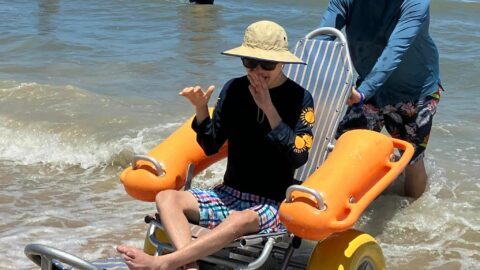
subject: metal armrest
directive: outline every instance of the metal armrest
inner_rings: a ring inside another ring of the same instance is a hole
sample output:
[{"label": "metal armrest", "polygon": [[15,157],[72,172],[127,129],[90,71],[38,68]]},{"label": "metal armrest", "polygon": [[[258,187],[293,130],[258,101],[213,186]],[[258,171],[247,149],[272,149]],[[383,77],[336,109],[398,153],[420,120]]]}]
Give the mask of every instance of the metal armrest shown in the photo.
[{"label": "metal armrest", "polygon": [[69,265],[80,270],[103,270],[99,268],[91,263],[73,255],[63,251],[47,246],[40,244],[28,244],[24,250],[25,255],[44,270],[49,270],[54,269],[53,266],[54,266],[53,259],[58,261]]}]

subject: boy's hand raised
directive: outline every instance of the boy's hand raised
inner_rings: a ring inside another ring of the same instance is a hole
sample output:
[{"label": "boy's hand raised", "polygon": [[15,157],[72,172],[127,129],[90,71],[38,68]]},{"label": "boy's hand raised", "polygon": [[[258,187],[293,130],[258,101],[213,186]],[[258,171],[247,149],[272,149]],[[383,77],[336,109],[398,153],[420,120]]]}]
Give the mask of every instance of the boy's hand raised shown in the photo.
[{"label": "boy's hand raised", "polygon": [[209,116],[208,105],[209,100],[216,86],[212,85],[208,87],[207,91],[203,91],[200,86],[190,87],[186,87],[178,94],[187,98],[192,104],[196,110],[196,122],[199,124]]},{"label": "boy's hand raised", "polygon": [[188,87],[184,88],[179,94],[180,96],[184,96],[185,97],[191,102],[193,106],[197,108],[207,106],[210,98],[216,86],[212,85],[208,87],[207,91],[203,91],[200,86]]}]

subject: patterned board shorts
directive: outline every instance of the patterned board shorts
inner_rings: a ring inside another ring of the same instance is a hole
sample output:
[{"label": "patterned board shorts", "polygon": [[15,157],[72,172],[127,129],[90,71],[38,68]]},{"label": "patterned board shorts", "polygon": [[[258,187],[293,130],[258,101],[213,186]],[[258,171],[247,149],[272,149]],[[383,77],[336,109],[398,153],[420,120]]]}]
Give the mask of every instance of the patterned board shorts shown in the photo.
[{"label": "patterned board shorts", "polygon": [[196,198],[199,204],[200,210],[200,216],[199,225],[207,228],[212,229],[222,222],[232,211],[238,211],[250,209],[258,213],[259,219],[259,233],[270,233],[287,231],[281,223],[279,219],[278,212],[279,203],[275,201],[257,195],[241,192],[225,185],[218,185],[212,189],[206,190],[195,188],[189,190]]},{"label": "patterned board shorts", "polygon": [[353,129],[361,129],[359,128],[374,130],[380,132],[384,126],[392,137],[404,140],[413,144],[415,151],[410,163],[413,164],[418,160],[423,158],[426,147],[427,146],[432,125],[433,117],[435,115],[437,106],[440,99],[442,88],[440,87],[438,91],[417,102],[398,103],[394,105],[389,105],[379,108],[367,101],[363,106],[355,106],[349,107],[345,116],[339,125],[336,136],[337,138],[346,131]]}]

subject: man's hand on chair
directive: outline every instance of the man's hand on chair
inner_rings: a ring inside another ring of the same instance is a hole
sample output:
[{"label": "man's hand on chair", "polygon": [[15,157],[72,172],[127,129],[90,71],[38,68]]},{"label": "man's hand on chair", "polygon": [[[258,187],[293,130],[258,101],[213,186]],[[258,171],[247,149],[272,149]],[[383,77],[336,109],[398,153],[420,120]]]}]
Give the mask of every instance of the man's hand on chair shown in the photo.
[{"label": "man's hand on chair", "polygon": [[362,94],[354,87],[352,87],[352,90],[350,96],[347,101],[347,103],[350,107],[351,106],[354,104],[360,103],[362,100]]}]

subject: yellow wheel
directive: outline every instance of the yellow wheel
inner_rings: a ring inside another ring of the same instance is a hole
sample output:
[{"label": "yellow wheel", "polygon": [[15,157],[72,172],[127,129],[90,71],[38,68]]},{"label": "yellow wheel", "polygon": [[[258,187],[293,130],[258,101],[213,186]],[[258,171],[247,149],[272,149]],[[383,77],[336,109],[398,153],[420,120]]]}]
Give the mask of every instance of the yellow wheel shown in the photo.
[{"label": "yellow wheel", "polygon": [[[157,227],[156,226],[154,233],[155,233],[155,237],[159,242],[164,243],[169,243],[170,241],[168,237],[165,232],[161,229]],[[147,234],[144,242],[144,252],[150,255],[152,255],[155,253],[156,249],[156,247],[151,243],[148,232]]]},{"label": "yellow wheel", "polygon": [[312,270],[382,270],[386,269],[383,254],[379,245],[373,237],[365,233],[355,230],[350,230],[343,232],[334,234],[323,241],[318,242],[310,257],[307,269]]}]

